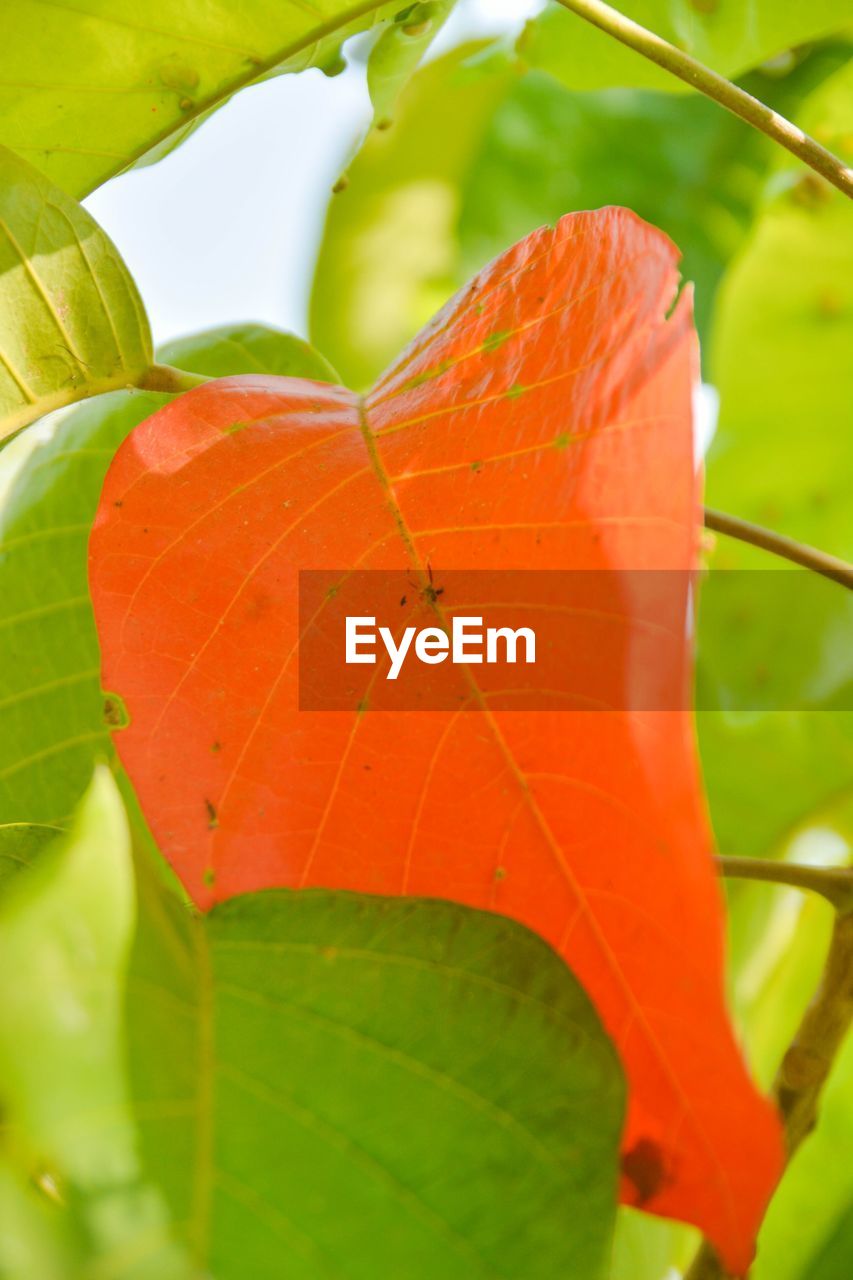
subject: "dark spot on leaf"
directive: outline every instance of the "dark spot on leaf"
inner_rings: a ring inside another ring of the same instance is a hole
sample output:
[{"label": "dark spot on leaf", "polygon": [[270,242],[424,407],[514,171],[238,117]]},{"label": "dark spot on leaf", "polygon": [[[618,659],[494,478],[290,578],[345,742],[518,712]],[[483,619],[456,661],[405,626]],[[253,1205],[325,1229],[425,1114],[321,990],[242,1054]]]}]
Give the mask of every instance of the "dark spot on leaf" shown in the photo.
[{"label": "dark spot on leaf", "polygon": [[572,437],[569,432],[564,432],[557,435],[554,439],[553,443],[555,448],[562,450],[567,448],[571,442]]},{"label": "dark spot on leaf", "polygon": [[507,870],[503,867],[499,866],[495,868],[493,875],[495,882],[503,881],[507,875]]},{"label": "dark spot on leaf", "polygon": [[202,878],[206,887],[211,887],[215,884],[216,876],[214,869],[211,867],[205,867]]},{"label": "dark spot on leaf", "polygon": [[124,729],[130,724],[130,716],[123,701],[118,694],[109,693],[104,695],[103,710],[103,721],[113,729]]},{"label": "dark spot on leaf", "polygon": [[214,805],[209,799],[204,799],[207,815],[207,825],[209,829],[216,829],[219,825],[217,811]]},{"label": "dark spot on leaf", "polygon": [[404,607],[406,605],[407,601],[407,596],[403,595],[400,600],[400,607]]},{"label": "dark spot on leaf", "polygon": [[654,1141],[644,1138],[638,1141],[633,1148],[623,1154],[621,1161],[622,1172],[635,1189],[637,1198],[635,1203],[641,1207],[654,1197],[667,1180],[665,1165],[661,1149]]},{"label": "dark spot on leaf", "polygon": [[117,500],[113,502],[114,507],[119,508],[123,507],[123,501],[121,500]]},{"label": "dark spot on leaf", "polygon": [[471,462],[470,466],[472,471],[476,473],[480,471],[484,465],[482,460],[476,460]]},{"label": "dark spot on leaf", "polygon": [[527,389],[521,384],[515,383],[506,391],[507,398],[514,399],[522,396]]},{"label": "dark spot on leaf", "polygon": [[216,753],[221,752],[221,744],[218,740],[213,742],[211,746],[211,752]]}]

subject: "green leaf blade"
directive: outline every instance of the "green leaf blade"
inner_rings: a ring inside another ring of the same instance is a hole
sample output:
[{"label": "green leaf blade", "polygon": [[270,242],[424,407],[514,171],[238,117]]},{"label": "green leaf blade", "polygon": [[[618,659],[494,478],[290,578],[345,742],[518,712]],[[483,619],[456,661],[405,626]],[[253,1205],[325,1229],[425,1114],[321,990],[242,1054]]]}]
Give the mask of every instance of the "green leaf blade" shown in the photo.
[{"label": "green leaf blade", "polygon": [[[4,602],[0,638],[0,823],[32,822],[64,825],[87,784],[96,758],[115,760],[109,732],[122,708],[106,702],[100,683],[100,655],[88,591],[87,543],[105,474],[114,453],[131,429],[168,402],[168,395],[137,390],[116,392],[74,407],[47,441],[34,448],[16,478],[0,512],[0,594]],[[227,326],[179,340],[163,349],[193,371],[212,376],[259,372],[335,380],[334,371],[310,345],[290,334],[258,325]]]},{"label": "green leaf blade", "polygon": [[294,335],[259,324],[248,323],[239,325],[223,325],[170,341],[158,349],[158,357],[162,362],[190,372],[212,377],[259,373],[283,376],[295,376],[322,382],[339,383],[339,375],[321,353],[304,340]]},{"label": "green leaf blade", "polygon": [[146,315],[132,278],[106,235],[80,206],[9,150],[0,147],[0,421],[0,439],[49,412],[80,399],[137,383],[151,363],[153,349]]},{"label": "green leaf blade", "polygon": [[[588,1002],[558,959],[533,935],[507,920],[443,903],[391,901],[344,893],[274,891],[234,899],[194,926],[189,917],[164,916],[167,961],[152,959],[152,946],[141,938],[136,949],[148,983],[165,981],[184,1012],[179,1028],[184,1049],[148,1069],[174,1014],[162,998],[148,1001],[141,987],[130,1015],[144,1019],[132,1059],[147,1153],[159,1170],[176,1170],[192,1146],[192,1187],[168,1172],[176,1215],[190,1213],[196,1252],[219,1277],[274,1277],[282,1248],[291,1252],[291,1275],[306,1280],[328,1275],[370,1280],[381,1272],[410,1277],[550,1277],[565,1270],[578,1280],[601,1276],[615,1209],[617,1153],[622,1111],[621,1072]],[[145,1121],[170,1096],[185,1121]]]},{"label": "green leaf blade", "polygon": [[393,14],[399,6],[376,0],[250,0],[237,6],[227,0],[149,0],[143,10],[131,0],[88,0],[86,6],[45,5],[37,0],[17,0],[0,45],[0,135],[15,150],[78,198],[155,150],[158,158],[191,131],[193,126],[244,86],[273,74],[329,65],[344,39]]}]

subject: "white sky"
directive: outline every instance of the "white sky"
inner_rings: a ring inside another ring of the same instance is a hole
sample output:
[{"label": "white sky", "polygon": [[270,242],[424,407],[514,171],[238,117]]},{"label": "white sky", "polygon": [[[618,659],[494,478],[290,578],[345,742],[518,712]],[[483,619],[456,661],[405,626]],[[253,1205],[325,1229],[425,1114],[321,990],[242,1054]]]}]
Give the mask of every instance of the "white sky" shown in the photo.
[{"label": "white sky", "polygon": [[[241,92],[189,138],[183,146],[154,166],[132,171],[104,185],[85,204],[116,243],[141,289],[157,342],[228,321],[257,320],[305,334],[310,281],[329,191],[371,115],[362,66],[354,66],[331,80],[317,71],[279,77]],[[463,0],[434,47],[440,49],[470,36],[514,27],[542,7],[541,0]]]}]

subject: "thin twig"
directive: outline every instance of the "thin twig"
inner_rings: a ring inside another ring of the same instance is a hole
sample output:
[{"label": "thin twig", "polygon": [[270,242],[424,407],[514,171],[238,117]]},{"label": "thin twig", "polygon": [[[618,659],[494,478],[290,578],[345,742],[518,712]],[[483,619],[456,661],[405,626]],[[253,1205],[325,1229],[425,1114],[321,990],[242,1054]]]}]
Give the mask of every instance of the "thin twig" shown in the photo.
[{"label": "thin twig", "polygon": [[707,528],[748,543],[786,559],[832,580],[849,589],[853,589],[853,565],[807,544],[800,543],[788,537],[734,516],[706,507],[704,511],[704,523]]},{"label": "thin twig", "polygon": [[716,859],[720,874],[727,878],[740,878],[774,883],[821,894],[841,913],[853,911],[853,868],[816,867],[768,859],[732,856],[722,856]]},{"label": "thin twig", "polygon": [[788,120],[692,57],[599,0],[557,0],[564,8],[590,23],[695,88],[784,147],[849,197],[853,198],[853,171],[841,160]]},{"label": "thin twig", "polygon": [[802,1142],[814,1128],[817,1121],[817,1106],[820,1094],[853,1020],[853,912],[848,911],[837,914],[819,989],[803,1016],[798,1029],[783,1059],[774,1084],[774,1092],[784,1121],[788,1160],[792,1157]]},{"label": "thin twig", "polygon": [[[786,1160],[790,1160],[817,1123],[820,1096],[839,1051],[853,1023],[853,911],[849,907],[836,913],[832,936],[819,987],[784,1055],[773,1086],[773,1093],[783,1121],[786,1147]],[[728,1280],[728,1275],[707,1240],[700,1248],[684,1280]]]}]

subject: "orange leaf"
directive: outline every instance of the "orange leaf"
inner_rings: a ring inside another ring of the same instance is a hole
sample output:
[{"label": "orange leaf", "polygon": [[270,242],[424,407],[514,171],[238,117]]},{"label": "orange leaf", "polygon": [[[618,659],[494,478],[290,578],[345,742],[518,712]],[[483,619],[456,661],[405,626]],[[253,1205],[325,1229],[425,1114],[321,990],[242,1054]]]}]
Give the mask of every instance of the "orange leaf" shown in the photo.
[{"label": "orange leaf", "polygon": [[[699,516],[690,420],[697,353],[688,296],[665,317],[677,289],[676,251],[664,236],[623,209],[569,216],[511,248],[447,305],[363,400],[347,390],[292,379],[241,377],[212,382],[182,396],[135,429],[110,467],[91,544],[91,582],[102,646],[104,688],[123,697],[132,721],[115,739],[156,838],[200,905],[264,886],[333,886],[368,892],[447,897],[514,916],[550,941],[584,983],[622,1055],[631,1087],[623,1160],[625,1199],[701,1226],[734,1271],[746,1270],[760,1218],[781,1166],[777,1119],[747,1079],[723,1001],[722,921],[688,711],[494,711],[482,695],[474,711],[299,711],[298,570],[398,569],[425,584],[430,569],[693,569]],[[690,679],[687,636],[675,646],[679,678]]]}]

